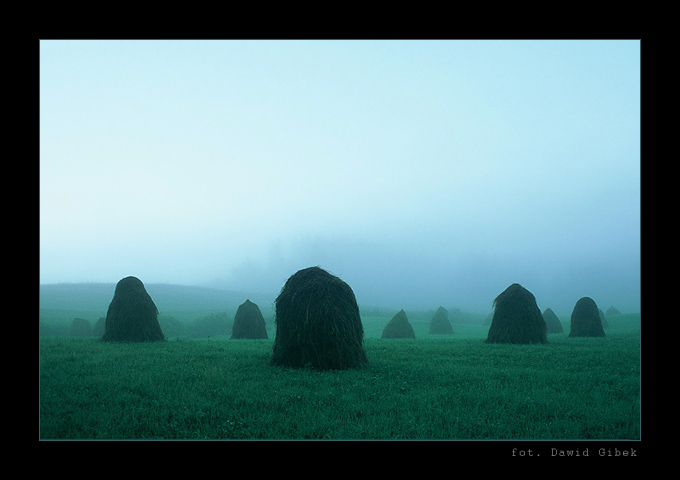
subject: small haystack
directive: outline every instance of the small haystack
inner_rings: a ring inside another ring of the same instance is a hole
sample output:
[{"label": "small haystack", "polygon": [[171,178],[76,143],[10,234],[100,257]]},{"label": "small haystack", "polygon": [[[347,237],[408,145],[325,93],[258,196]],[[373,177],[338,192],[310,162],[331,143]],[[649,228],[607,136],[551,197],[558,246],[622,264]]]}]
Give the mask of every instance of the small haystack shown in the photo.
[{"label": "small haystack", "polygon": [[248,298],[244,303],[239,306],[234,319],[231,339],[268,339],[265,320],[257,304],[253,303]]},{"label": "small haystack", "polygon": [[551,308],[547,308],[542,314],[544,320],[546,324],[547,329],[547,333],[562,333],[564,332],[562,324],[559,319],[556,315]]},{"label": "small haystack", "polygon": [[[159,314],[158,319],[161,329],[165,335],[167,340],[172,337],[177,337],[184,334],[185,328],[185,323],[168,314]],[[226,326],[222,331],[218,332],[217,335],[224,334],[226,329]]]},{"label": "small haystack", "polygon": [[387,339],[402,338],[408,338],[415,339],[415,333],[403,309],[396,313],[384,328],[381,338]]},{"label": "small haystack", "polygon": [[298,271],[287,280],[275,302],[275,321],[277,326],[271,361],[275,365],[297,368],[306,367],[323,370],[360,367],[368,363],[363,344],[364,333],[359,310],[354,293],[348,284],[337,277],[318,267],[310,267]]},{"label": "small haystack", "polygon": [[130,342],[163,341],[165,337],[158,322],[158,309],[145,289],[144,284],[136,277],[130,276],[120,280],[116,286],[114,295],[107,312],[105,330],[102,340],[112,342]]},{"label": "small haystack", "polygon": [[448,311],[441,306],[440,306],[435,313],[430,323],[429,334],[452,334],[453,330],[451,324],[449,320]]},{"label": "small haystack", "polygon": [[589,297],[584,297],[579,299],[575,306],[571,316],[571,329],[569,337],[604,337],[605,334],[599,314],[597,305],[593,299]]},{"label": "small haystack", "polygon": [[90,321],[86,319],[80,318],[74,318],[71,324],[69,329],[68,336],[73,337],[92,337],[92,327]]},{"label": "small haystack", "polygon": [[492,322],[493,316],[493,312],[490,312],[485,318],[482,323],[483,326],[490,326]]},{"label": "small haystack", "polygon": [[608,327],[608,323],[606,319],[605,313],[599,308],[598,309],[598,313],[601,321],[602,327]]},{"label": "small haystack", "polygon": [[618,309],[613,306],[610,306],[605,313],[606,313],[606,316],[610,316],[621,315],[621,313]]},{"label": "small haystack", "polygon": [[547,329],[546,324],[537,305],[534,295],[519,284],[512,284],[497,297],[493,303],[495,310],[487,338],[486,343],[501,343],[524,344],[547,343]]},{"label": "small haystack", "polygon": [[100,317],[95,323],[93,327],[93,336],[100,338],[102,337],[105,332],[106,318],[104,317]]}]

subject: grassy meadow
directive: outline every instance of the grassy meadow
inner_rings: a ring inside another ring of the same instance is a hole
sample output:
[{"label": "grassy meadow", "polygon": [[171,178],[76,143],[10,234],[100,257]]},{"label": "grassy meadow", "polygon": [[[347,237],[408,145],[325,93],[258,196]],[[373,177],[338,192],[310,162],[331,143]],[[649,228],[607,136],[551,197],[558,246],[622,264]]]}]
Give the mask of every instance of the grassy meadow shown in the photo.
[{"label": "grassy meadow", "polygon": [[[541,439],[640,439],[640,314],[609,317],[606,338],[568,338],[568,319],[561,318],[566,333],[549,335],[548,345],[501,345],[484,343],[489,326],[453,320],[453,335],[429,335],[426,314],[410,319],[416,333],[416,340],[379,339],[391,315],[362,316],[366,335],[365,346],[370,365],[358,370],[324,372],[273,367],[268,364],[274,337],[273,325],[269,325],[269,340],[230,340],[228,335],[194,338],[178,335],[165,342],[138,344],[105,343],[96,338],[75,338],[45,334],[39,338],[40,412],[40,439]],[[44,310],[48,322],[57,315],[56,310]]]}]

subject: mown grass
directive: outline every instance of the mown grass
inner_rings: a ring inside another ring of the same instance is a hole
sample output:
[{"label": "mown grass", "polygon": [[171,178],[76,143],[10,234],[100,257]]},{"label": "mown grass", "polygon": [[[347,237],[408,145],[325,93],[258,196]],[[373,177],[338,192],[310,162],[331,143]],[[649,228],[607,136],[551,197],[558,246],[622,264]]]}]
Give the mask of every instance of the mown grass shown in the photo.
[{"label": "mown grass", "polygon": [[469,327],[466,333],[454,325],[455,334],[440,337],[423,335],[415,340],[384,340],[368,337],[365,342],[369,366],[356,370],[322,372],[269,366],[273,340],[200,339],[143,344],[108,344],[96,339],[40,338],[40,439],[640,439],[640,330],[615,331],[604,338],[567,338],[566,334],[551,335],[547,345],[485,345],[481,328]]}]

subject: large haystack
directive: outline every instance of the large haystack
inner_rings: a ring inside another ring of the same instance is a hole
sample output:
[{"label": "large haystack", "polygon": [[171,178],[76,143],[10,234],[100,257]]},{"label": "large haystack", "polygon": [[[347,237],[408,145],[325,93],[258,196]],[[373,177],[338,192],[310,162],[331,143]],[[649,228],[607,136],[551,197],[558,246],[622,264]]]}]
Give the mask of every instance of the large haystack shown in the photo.
[{"label": "large haystack", "polygon": [[75,337],[88,337],[92,336],[92,327],[90,321],[86,319],[80,318],[74,318],[71,324],[69,329],[68,336]]},{"label": "large haystack", "polygon": [[491,343],[530,344],[539,343],[547,343],[547,329],[546,324],[537,305],[534,295],[519,284],[512,284],[497,297],[493,303],[495,309],[494,314],[486,342]]},{"label": "large haystack", "polygon": [[452,334],[453,330],[450,322],[447,310],[440,306],[435,313],[430,323],[429,334]]},{"label": "large haystack", "polygon": [[556,315],[551,308],[547,308],[542,314],[544,320],[546,324],[547,329],[547,333],[562,333],[564,332],[562,324],[559,319]]},{"label": "large haystack", "polygon": [[605,333],[602,324],[597,305],[593,299],[589,297],[583,297],[577,301],[571,316],[571,328],[569,337],[604,337]]},{"label": "large haystack", "polygon": [[268,339],[265,320],[257,304],[253,303],[248,298],[244,303],[239,306],[234,319],[231,339]]},{"label": "large haystack", "polygon": [[112,342],[130,342],[163,341],[165,337],[158,322],[158,309],[145,289],[144,284],[136,277],[130,276],[120,280],[116,286],[114,295],[107,312],[105,330],[102,340]]},{"label": "large haystack", "polygon": [[318,267],[310,267],[298,271],[287,280],[275,302],[275,321],[277,326],[271,361],[275,365],[297,368],[308,367],[321,370],[354,368],[368,364],[363,345],[364,332],[355,296],[349,285],[337,277]]},{"label": "large haystack", "polygon": [[415,339],[415,333],[403,309],[396,313],[384,328],[381,338],[387,339],[400,338],[408,338]]}]

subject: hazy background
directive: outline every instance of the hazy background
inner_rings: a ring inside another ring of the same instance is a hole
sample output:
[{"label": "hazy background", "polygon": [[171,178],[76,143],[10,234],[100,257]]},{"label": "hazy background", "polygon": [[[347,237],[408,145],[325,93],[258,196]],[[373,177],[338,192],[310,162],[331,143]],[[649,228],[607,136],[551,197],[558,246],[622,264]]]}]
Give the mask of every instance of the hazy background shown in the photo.
[{"label": "hazy background", "polygon": [[521,283],[535,294],[540,307],[569,312],[580,296],[592,296],[603,310],[613,304],[623,311],[640,311],[640,41],[62,41],[40,41],[40,282],[115,282],[130,274],[144,281],[196,285],[255,292],[278,292],[287,278],[300,268],[318,264],[350,283],[360,304],[410,308],[448,306],[482,312],[490,311],[492,299],[513,282]]}]

